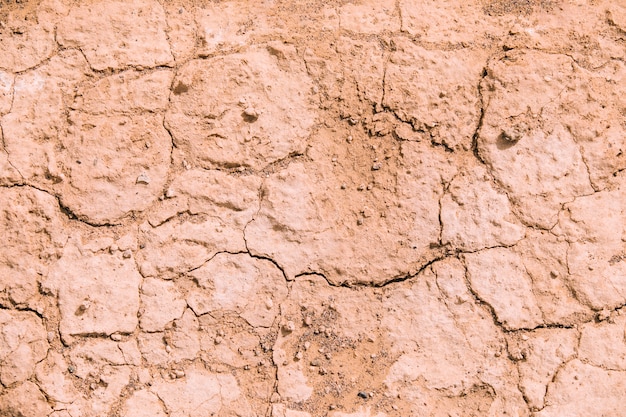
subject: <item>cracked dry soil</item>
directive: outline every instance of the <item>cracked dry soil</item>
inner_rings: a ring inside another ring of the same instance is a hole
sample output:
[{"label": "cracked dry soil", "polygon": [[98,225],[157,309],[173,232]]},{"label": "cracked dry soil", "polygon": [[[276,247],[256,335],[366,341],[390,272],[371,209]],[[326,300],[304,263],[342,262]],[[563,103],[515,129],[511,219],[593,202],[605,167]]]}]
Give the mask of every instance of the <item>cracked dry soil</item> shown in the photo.
[{"label": "cracked dry soil", "polygon": [[585,416],[625,416],[626,391],[626,5],[622,1],[526,0],[184,1],[1,0],[0,15],[0,417],[198,417]]}]

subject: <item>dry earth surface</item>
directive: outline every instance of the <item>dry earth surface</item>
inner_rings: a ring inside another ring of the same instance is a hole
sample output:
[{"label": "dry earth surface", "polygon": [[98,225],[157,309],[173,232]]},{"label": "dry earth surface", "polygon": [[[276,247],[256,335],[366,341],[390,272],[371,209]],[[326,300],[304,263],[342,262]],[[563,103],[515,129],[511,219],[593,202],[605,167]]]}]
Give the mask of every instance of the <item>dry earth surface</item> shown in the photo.
[{"label": "dry earth surface", "polygon": [[0,417],[184,416],[305,417],[469,416],[626,416],[626,3],[622,0],[388,0],[130,1],[0,1]]}]

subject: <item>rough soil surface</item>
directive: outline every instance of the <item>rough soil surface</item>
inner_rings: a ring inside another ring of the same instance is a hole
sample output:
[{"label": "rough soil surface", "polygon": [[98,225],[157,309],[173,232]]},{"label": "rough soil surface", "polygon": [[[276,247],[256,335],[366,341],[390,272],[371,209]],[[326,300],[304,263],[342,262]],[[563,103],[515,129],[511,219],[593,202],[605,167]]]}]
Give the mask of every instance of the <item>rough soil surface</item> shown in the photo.
[{"label": "rough soil surface", "polygon": [[625,416],[626,391],[626,3],[613,0],[404,0],[130,1],[0,1],[0,417],[203,417],[580,416]]}]

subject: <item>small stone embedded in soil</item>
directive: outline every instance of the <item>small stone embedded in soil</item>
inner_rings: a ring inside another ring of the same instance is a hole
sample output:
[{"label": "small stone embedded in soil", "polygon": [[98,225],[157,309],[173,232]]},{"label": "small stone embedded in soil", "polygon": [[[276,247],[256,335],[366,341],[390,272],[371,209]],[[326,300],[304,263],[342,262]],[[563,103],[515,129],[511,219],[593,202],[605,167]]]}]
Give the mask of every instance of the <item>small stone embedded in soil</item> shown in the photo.
[{"label": "small stone embedded in soil", "polygon": [[150,184],[151,180],[149,176],[147,174],[143,173],[137,177],[136,183],[139,184],[146,184],[146,185]]},{"label": "small stone embedded in soil", "polygon": [[291,333],[291,332],[295,331],[296,327],[295,323],[292,321],[288,321],[282,326],[282,330],[287,333]]},{"label": "small stone embedded in soil", "polygon": [[359,397],[363,399],[367,399],[368,397],[368,393],[367,393],[363,391],[359,391],[358,394]]}]

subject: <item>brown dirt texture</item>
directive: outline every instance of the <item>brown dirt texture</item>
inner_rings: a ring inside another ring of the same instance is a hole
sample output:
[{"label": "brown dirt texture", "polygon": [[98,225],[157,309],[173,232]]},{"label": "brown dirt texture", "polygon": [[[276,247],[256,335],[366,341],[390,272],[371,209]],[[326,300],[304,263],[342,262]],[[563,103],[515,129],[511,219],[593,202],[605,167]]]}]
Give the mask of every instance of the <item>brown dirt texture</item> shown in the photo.
[{"label": "brown dirt texture", "polygon": [[626,3],[622,0],[129,0],[0,0],[0,417],[470,417],[626,417]]}]

